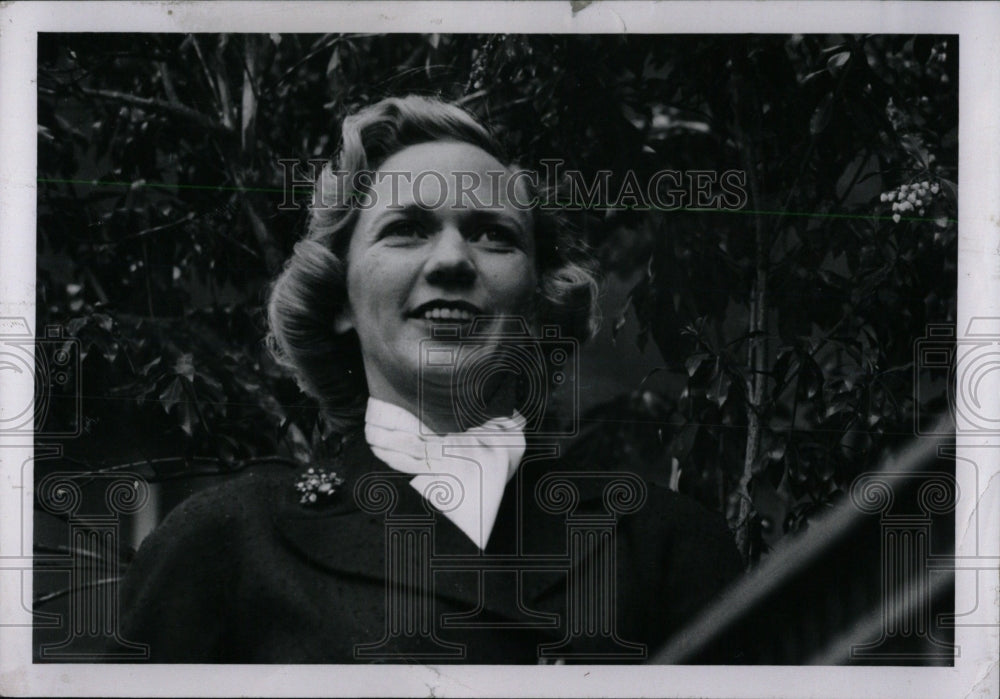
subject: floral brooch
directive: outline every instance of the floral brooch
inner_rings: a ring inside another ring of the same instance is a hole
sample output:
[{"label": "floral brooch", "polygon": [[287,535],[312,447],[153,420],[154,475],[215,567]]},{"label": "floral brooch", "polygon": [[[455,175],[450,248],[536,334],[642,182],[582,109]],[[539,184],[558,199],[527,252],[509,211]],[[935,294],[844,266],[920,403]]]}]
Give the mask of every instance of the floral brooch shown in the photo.
[{"label": "floral brooch", "polygon": [[295,488],[300,494],[300,504],[313,505],[318,503],[322,496],[325,500],[336,493],[339,487],[344,483],[344,479],[339,477],[336,472],[329,472],[322,468],[309,468],[300,480],[296,481]]}]

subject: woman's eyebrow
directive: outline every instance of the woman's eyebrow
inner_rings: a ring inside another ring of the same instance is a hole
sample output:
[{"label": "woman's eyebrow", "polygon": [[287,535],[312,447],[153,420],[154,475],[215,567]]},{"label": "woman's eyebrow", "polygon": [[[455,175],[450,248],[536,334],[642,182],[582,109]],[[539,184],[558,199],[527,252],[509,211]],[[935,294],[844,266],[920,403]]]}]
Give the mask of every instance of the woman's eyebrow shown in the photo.
[{"label": "woman's eyebrow", "polygon": [[[506,208],[484,208],[466,207],[458,210],[461,218],[474,224],[489,223],[503,223],[516,226],[519,233],[526,234],[530,231],[530,224],[524,221],[519,211],[512,211]],[[427,221],[433,218],[432,212],[436,209],[423,206],[414,201],[403,203],[395,202],[375,216],[371,223],[372,227],[377,227],[386,219],[398,216],[413,218],[423,221]]]},{"label": "woman's eyebrow", "polygon": [[507,209],[468,209],[467,218],[474,223],[503,223],[516,225],[519,232],[524,233],[528,233],[528,227],[526,223],[518,213]]},{"label": "woman's eyebrow", "polygon": [[429,216],[429,210],[413,201],[403,204],[396,202],[391,202],[387,208],[377,214],[372,221],[372,226],[376,226],[381,223],[384,219],[397,215],[425,218]]}]

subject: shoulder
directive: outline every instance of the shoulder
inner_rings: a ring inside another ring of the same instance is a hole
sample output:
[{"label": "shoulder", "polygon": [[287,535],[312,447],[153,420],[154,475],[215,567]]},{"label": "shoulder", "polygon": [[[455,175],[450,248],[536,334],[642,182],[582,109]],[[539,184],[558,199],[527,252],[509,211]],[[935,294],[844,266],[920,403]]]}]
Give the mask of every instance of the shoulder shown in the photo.
[{"label": "shoulder", "polygon": [[143,541],[128,568],[125,584],[126,597],[156,588],[159,581],[204,579],[218,582],[232,576],[246,563],[273,543],[272,524],[276,514],[299,506],[300,496],[295,486],[310,467],[304,465],[298,469],[276,462],[268,462],[220,483],[202,488],[179,503]]},{"label": "shoulder", "polygon": [[653,544],[652,549],[671,586],[687,586],[694,582],[707,597],[722,589],[741,574],[743,567],[733,536],[724,517],[719,513],[709,510],[691,498],[661,485],[648,483],[647,500],[638,519],[641,523],[643,537]]},{"label": "shoulder", "polygon": [[614,510],[619,542],[627,548],[629,561],[640,568],[657,571],[673,584],[688,584],[692,582],[716,589],[724,586],[742,571],[742,562],[725,518],[686,495],[672,490],[665,485],[625,470],[609,469],[602,472],[577,472],[584,476],[599,475],[598,479],[583,477],[582,499],[592,503],[590,507],[610,514]]},{"label": "shoulder", "polygon": [[261,469],[239,475],[222,483],[203,488],[179,503],[143,541],[129,569],[127,590],[137,582],[169,577],[183,571],[185,576],[219,577],[221,571],[231,567],[239,553],[240,543],[252,538],[252,531],[268,518],[268,514],[276,505],[283,490],[291,492],[293,478],[289,468],[285,472],[275,469]]},{"label": "shoulder", "polygon": [[677,536],[706,545],[726,547],[735,547],[734,541],[725,519],[720,513],[710,510],[689,496],[670,489],[664,485],[645,480],[647,496],[643,509],[645,516],[657,524],[661,530],[665,530]]},{"label": "shoulder", "polygon": [[601,512],[615,517],[620,542],[627,543],[632,554],[651,566],[688,571],[693,575],[722,580],[734,578],[742,569],[742,563],[737,551],[734,538],[723,515],[707,508],[691,497],[673,490],[663,483],[631,469],[615,466],[595,467],[589,459],[564,459],[553,467],[539,460],[528,489],[545,509],[545,500],[566,498],[563,493],[557,493],[551,486],[562,481],[572,482],[573,499],[578,499],[582,513]]},{"label": "shoulder", "polygon": [[681,493],[639,471],[612,465],[598,468],[589,463],[562,459],[553,466],[540,460],[529,477],[534,495],[543,501],[550,498],[559,498],[563,494],[547,491],[565,482],[570,484],[575,499],[591,503],[610,514],[620,518],[621,523],[629,527],[642,530],[644,534],[652,538],[667,537],[682,537],[687,540],[718,546],[735,546],[724,517],[720,513],[710,510],[689,496]]},{"label": "shoulder", "polygon": [[179,503],[144,540],[133,564],[141,568],[150,564],[152,560],[204,560],[199,567],[233,565],[241,557],[250,556],[276,543],[274,522],[289,518],[323,518],[331,513],[354,508],[349,486],[357,477],[356,458],[342,452],[334,458],[312,464],[295,465],[283,460],[265,461],[223,482],[202,488]]},{"label": "shoulder", "polygon": [[239,475],[221,484],[204,488],[177,505],[156,529],[146,537],[128,568],[121,589],[122,628],[125,639],[149,645],[153,660],[161,662],[220,662],[227,646],[228,623],[238,611],[234,609],[234,593],[248,563],[254,560],[270,539],[267,529],[270,511],[287,496],[292,497],[294,478],[291,468],[261,469]]},{"label": "shoulder", "polygon": [[160,539],[172,539],[194,535],[202,536],[215,532],[234,532],[280,505],[291,493],[294,486],[295,474],[290,468],[259,468],[234,477],[224,482],[201,489],[178,504],[149,537]]}]

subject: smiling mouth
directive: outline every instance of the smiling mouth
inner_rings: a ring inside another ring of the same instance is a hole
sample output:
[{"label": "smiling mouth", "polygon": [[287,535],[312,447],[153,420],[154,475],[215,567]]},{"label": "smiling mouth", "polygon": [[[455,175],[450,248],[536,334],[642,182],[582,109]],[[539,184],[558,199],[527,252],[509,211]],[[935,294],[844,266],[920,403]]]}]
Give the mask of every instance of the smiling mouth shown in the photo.
[{"label": "smiling mouth", "polygon": [[473,304],[461,301],[433,301],[421,305],[408,314],[409,317],[431,321],[470,322],[478,315],[482,315],[483,311]]}]

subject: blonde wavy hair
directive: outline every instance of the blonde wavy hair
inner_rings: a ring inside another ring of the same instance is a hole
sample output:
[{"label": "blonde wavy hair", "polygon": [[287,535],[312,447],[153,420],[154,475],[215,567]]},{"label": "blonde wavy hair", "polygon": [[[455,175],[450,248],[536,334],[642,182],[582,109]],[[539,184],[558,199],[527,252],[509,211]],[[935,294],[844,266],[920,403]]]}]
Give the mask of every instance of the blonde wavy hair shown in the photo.
[{"label": "blonde wavy hair", "polygon": [[[376,171],[387,158],[409,146],[443,140],[465,142],[479,147],[507,166],[512,166],[500,144],[480,122],[461,107],[434,98],[414,95],[384,99],[344,118],[338,155],[323,168],[315,184],[315,197],[305,237],[295,245],[293,253],[271,286],[268,304],[268,343],[278,362],[290,369],[302,390],[315,399],[341,432],[362,423],[368,392],[359,342],[354,331],[338,335],[334,330],[334,321],[347,300],[346,273],[346,251],[359,214],[357,205],[366,187],[357,173]],[[559,326],[563,336],[582,341],[592,338],[598,326],[598,286],[596,266],[562,212],[537,206],[532,209],[539,283],[536,302],[538,324]],[[532,192],[535,201],[548,201],[540,192]],[[557,187],[551,187],[543,195],[555,196]]]}]

